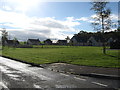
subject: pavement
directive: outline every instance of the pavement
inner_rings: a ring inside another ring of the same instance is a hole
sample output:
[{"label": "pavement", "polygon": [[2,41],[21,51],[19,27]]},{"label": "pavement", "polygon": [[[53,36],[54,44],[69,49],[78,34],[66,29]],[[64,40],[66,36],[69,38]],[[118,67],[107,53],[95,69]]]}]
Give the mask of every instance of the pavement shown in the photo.
[{"label": "pavement", "polygon": [[[69,90],[75,90],[73,89],[82,90],[80,89],[84,90],[85,87],[85,90],[92,89],[90,90],[95,90],[99,88],[99,90],[118,90],[120,88],[118,80],[104,79],[95,78],[78,75],[68,74],[62,73],[58,71],[56,72],[53,70],[48,70],[47,66],[50,65],[50,64],[44,65],[44,68],[41,68],[41,66],[38,67],[16,61],[11,59],[0,57],[0,69],[2,77],[0,81],[0,89],[5,90],[15,90],[13,89],[19,90],[20,87],[20,90],[24,90],[22,89],[24,88],[28,90],[31,90],[33,87],[33,90],[34,90],[34,88],[38,90],[40,89],[44,90],[48,90],[50,89],[54,90],[59,89],[66,90],[66,87]],[[60,63],[60,66],[64,65],[67,66],[63,63]],[[65,67],[61,67],[62,69]],[[58,67],[58,62],[57,65]],[[50,67],[49,69],[51,69]]]},{"label": "pavement", "polygon": [[24,63],[29,64],[33,66],[40,67],[51,70],[52,71],[58,72],[71,74],[83,76],[86,76],[98,78],[103,78],[108,79],[106,78],[111,79],[120,80],[120,68],[111,68],[105,67],[107,68],[92,66],[87,66],[75,65],[63,63],[59,63],[47,64],[40,64],[42,65],[30,63],[16,59],[4,56],[1,57],[3,57],[18,61]]},{"label": "pavement", "polygon": [[80,75],[92,77],[99,78],[117,79],[118,80],[119,79],[120,81],[120,75],[119,71],[120,73],[120,68],[105,68],[101,67],[89,66],[85,66],[75,65],[63,63],[54,63],[52,64],[45,64],[41,65],[42,67],[53,71],[59,72],[72,74],[76,75]]}]

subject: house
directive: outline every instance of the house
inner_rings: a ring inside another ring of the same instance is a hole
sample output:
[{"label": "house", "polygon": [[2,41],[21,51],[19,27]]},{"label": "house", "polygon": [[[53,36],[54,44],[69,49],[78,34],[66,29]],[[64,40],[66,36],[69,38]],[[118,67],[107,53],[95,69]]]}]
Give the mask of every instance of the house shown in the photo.
[{"label": "house", "polygon": [[109,38],[107,42],[109,42],[107,43],[113,42],[113,38],[111,38],[113,37]]},{"label": "house", "polygon": [[5,45],[10,46],[18,46],[19,45],[19,41],[17,40],[6,40],[5,43]]},{"label": "house", "polygon": [[28,39],[27,42],[28,45],[40,45],[40,40],[38,39]]},{"label": "house", "polygon": [[112,41],[110,44],[110,49],[120,49],[120,41],[116,39],[117,40]]},{"label": "house", "polygon": [[110,43],[114,41],[114,39],[112,37],[108,39],[107,42],[107,46],[110,46]]},{"label": "house", "polygon": [[102,46],[103,39],[99,36],[95,36],[96,35],[92,36],[94,35],[90,35],[86,36],[88,35],[84,36],[78,35],[80,36],[75,35],[77,36],[73,36],[70,41],[70,44],[74,46]]},{"label": "house", "polygon": [[95,36],[91,36],[87,41],[88,45],[91,46],[102,46],[103,45],[102,41],[103,43],[103,39],[101,37]]},{"label": "house", "polygon": [[52,45],[52,41],[49,39],[48,39],[44,41],[44,44],[47,45]]},{"label": "house", "polygon": [[70,41],[69,43],[74,46],[87,46],[88,45],[87,42],[87,37],[74,36],[73,36]]},{"label": "house", "polygon": [[67,45],[67,40],[59,40],[57,41],[58,45]]}]

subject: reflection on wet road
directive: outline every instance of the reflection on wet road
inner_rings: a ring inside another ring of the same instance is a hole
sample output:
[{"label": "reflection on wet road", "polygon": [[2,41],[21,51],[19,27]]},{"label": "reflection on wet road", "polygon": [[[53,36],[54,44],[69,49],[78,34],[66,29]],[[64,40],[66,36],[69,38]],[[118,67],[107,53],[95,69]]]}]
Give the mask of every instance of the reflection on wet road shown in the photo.
[{"label": "reflection on wet road", "polygon": [[60,72],[55,72],[45,69],[38,67],[31,67],[30,65],[19,62],[12,60],[1,57],[0,58],[0,71],[1,69],[0,76],[0,89],[3,88],[7,88],[9,90],[11,88],[39,88],[43,89],[56,88],[110,88],[117,88],[118,86],[116,81],[112,81],[114,82],[114,86],[111,85],[113,84],[107,83],[106,84],[106,80],[100,80],[92,78],[85,77],[81,76],[77,76],[68,74],[58,73]]}]

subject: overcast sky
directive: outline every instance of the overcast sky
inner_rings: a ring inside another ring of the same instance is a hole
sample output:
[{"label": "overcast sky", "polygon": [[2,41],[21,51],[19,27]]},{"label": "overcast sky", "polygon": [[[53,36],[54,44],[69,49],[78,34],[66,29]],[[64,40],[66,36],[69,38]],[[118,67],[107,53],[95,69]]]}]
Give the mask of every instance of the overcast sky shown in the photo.
[{"label": "overcast sky", "polygon": [[[41,41],[47,39],[47,38],[54,39],[64,39],[68,36],[71,38],[74,34],[78,33],[80,30],[84,30],[89,32],[93,32],[93,28],[90,23],[94,21],[90,18],[95,16],[95,13],[89,9],[93,6],[89,3],[91,2],[54,2],[42,2],[39,0],[0,0],[0,28],[6,28],[6,29],[9,33],[9,38],[11,38],[15,37],[19,40],[26,40],[29,38],[39,38]],[[111,2],[106,6],[110,8],[112,12],[111,16],[112,20],[115,20],[115,22],[118,18],[118,2]]]}]

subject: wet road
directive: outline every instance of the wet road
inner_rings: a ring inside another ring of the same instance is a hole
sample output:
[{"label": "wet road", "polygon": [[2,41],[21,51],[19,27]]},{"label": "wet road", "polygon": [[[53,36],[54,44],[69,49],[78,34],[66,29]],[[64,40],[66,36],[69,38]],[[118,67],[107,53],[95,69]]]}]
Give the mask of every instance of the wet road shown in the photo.
[{"label": "wet road", "polygon": [[35,88],[46,89],[63,88],[117,88],[119,87],[118,82],[117,80],[101,79],[91,78],[90,77],[78,76],[67,74],[56,72],[45,69],[38,67],[33,67],[30,65],[19,62],[12,60],[6,58],[0,57],[0,90],[3,88],[6,88],[8,90],[11,88]]}]

